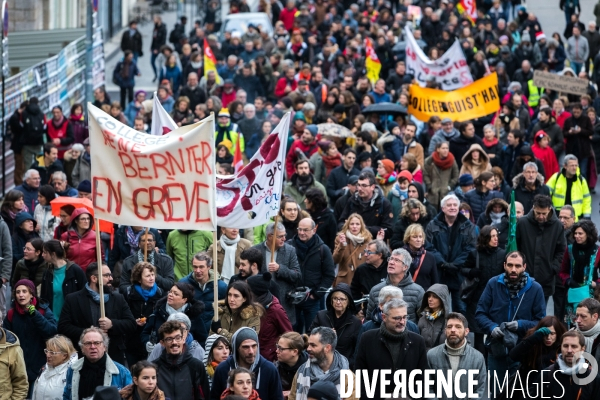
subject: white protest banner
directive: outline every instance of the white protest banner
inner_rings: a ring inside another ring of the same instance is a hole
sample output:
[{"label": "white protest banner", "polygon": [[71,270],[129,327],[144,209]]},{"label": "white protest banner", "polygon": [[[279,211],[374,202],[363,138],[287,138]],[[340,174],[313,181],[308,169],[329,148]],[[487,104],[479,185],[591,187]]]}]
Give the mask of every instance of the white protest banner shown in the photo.
[{"label": "white protest banner", "polygon": [[474,81],[459,42],[455,41],[453,45],[442,55],[435,61],[430,60],[418,45],[410,29],[406,26],[405,30],[406,50],[406,72],[415,78],[419,85],[424,87],[428,78],[435,77],[436,81],[441,84],[442,89],[448,91],[458,89],[470,84]]},{"label": "white protest banner", "polygon": [[133,130],[92,105],[88,104],[91,159],[92,192],[95,217],[123,225],[148,226],[159,229],[188,229],[214,231],[216,227],[215,199],[214,195],[216,181],[214,139],[214,120],[212,116],[192,125],[182,127],[163,136],[155,136]]},{"label": "white protest banner", "polygon": [[225,177],[217,182],[216,198],[218,225],[222,227],[232,227],[243,229],[255,227],[266,223],[279,212],[280,202],[283,192],[283,181],[287,141],[290,122],[290,113],[287,113],[250,160],[248,164],[242,168],[240,172],[231,177]]},{"label": "white protest banner", "polygon": [[179,127],[177,125],[171,117],[166,111],[163,107],[159,100],[156,92],[154,92],[152,115],[152,119],[151,132],[152,135],[161,136],[172,131],[177,129]]}]

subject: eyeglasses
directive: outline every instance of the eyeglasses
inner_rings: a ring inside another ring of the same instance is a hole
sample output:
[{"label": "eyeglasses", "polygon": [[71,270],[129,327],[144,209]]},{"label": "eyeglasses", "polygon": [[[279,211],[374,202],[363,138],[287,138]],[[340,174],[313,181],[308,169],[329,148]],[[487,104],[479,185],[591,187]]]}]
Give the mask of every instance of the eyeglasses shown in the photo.
[{"label": "eyeglasses", "polygon": [[282,235],[279,235],[275,238],[280,239],[284,239],[286,238],[286,234]]},{"label": "eyeglasses", "polygon": [[357,184],[358,187],[365,188],[372,186],[373,185],[367,184]]},{"label": "eyeglasses", "polygon": [[87,348],[89,348],[93,346],[95,347],[99,347],[105,343],[102,341],[91,341],[89,342],[83,342],[82,345]]},{"label": "eyeglasses", "polygon": [[114,276],[111,274],[113,273],[105,273],[107,274],[102,274],[102,276],[106,278]]},{"label": "eyeglasses", "polygon": [[408,319],[408,315],[395,317],[389,317],[386,313],[385,315],[390,319],[394,321],[401,321],[406,320]]},{"label": "eyeglasses", "polygon": [[364,250],[363,253],[367,255],[368,257],[368,255],[372,255],[377,254],[376,252],[372,252],[368,250]]},{"label": "eyeglasses", "polygon": [[309,232],[313,229],[303,228],[297,228],[297,231],[300,232]]},{"label": "eyeglasses", "polygon": [[284,348],[279,345],[276,345],[276,349],[277,351],[292,350],[292,348]]},{"label": "eyeglasses", "polygon": [[332,302],[337,303],[335,302],[344,303],[347,301],[347,298],[343,298],[335,297],[336,298],[332,298]]},{"label": "eyeglasses", "polygon": [[403,261],[397,258],[393,257],[388,257],[387,261],[389,262],[392,261],[395,263],[403,263]]},{"label": "eyeglasses", "polygon": [[170,344],[174,341],[176,342],[180,342],[183,340],[183,336],[182,335],[178,335],[174,337],[169,337],[162,339],[165,343]]},{"label": "eyeglasses", "polygon": [[67,354],[63,352],[57,352],[46,349],[44,349],[44,353],[47,355],[55,356],[56,355],[63,354]]}]

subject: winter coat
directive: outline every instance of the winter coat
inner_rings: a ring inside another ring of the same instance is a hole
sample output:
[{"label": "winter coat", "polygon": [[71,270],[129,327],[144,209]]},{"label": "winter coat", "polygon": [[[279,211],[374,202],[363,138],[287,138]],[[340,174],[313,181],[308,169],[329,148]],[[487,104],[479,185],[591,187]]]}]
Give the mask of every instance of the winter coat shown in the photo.
[{"label": "winter coat", "polygon": [[[485,359],[479,351],[467,344],[464,348],[458,363],[457,371],[478,371],[478,375],[474,375],[475,382],[477,382],[477,386],[473,387],[469,386],[466,374],[460,377],[459,388],[453,389],[456,394],[460,388],[460,393],[467,393],[467,391],[472,390],[478,398],[482,399],[487,398],[487,389],[486,385],[487,377],[486,364]],[[443,343],[428,351],[427,356],[429,367],[439,371],[447,371],[452,370],[452,367],[447,350],[446,344]],[[447,397],[442,390],[442,396],[437,398],[440,400],[451,400],[457,397]]]},{"label": "winter coat", "polygon": [[34,313],[30,314],[26,310],[23,315],[18,312],[14,303],[8,314],[4,319],[3,328],[12,332],[27,345],[23,347],[23,355],[27,371],[27,375],[29,382],[34,382],[38,375],[39,371],[46,362],[46,357],[44,351],[46,344],[46,340],[57,334],[57,322],[52,312],[48,307],[47,303],[43,303],[39,302]]},{"label": "winter coat", "polygon": [[[451,263],[460,268],[464,264],[469,253],[475,249],[476,237],[476,227],[463,215],[459,213],[454,223],[459,225],[450,227],[446,224],[444,212],[440,212],[428,225],[426,229],[426,249],[435,256],[438,267],[445,263]],[[442,270],[440,277],[440,281],[446,284],[451,291],[459,290],[463,277],[460,273],[454,274]]]},{"label": "winter coat", "polygon": [[[295,305],[288,300],[286,294],[302,284],[302,275],[296,254],[295,248],[288,243],[284,243],[283,247],[279,248],[276,253],[275,262],[279,265],[279,269],[276,273],[271,273],[272,277],[272,281],[276,283],[279,289],[279,302],[286,312],[289,320],[293,326],[296,322]],[[267,257],[267,244],[263,242],[252,247],[261,251],[263,263],[260,269],[260,273],[268,272],[268,265],[270,262],[270,257]]]},{"label": "winter coat", "polygon": [[542,148],[536,143],[534,143],[531,148],[532,151],[536,159],[542,163],[544,171],[544,177],[546,181],[550,179],[549,178],[560,170],[555,152],[550,147]]},{"label": "winter coat", "polygon": [[60,139],[60,143],[57,145],[58,153],[58,159],[63,159],[66,151],[70,149],[72,144],[74,141],[74,134],[72,125],[67,118],[63,117],[58,126],[56,124],[54,119],[50,119],[47,124],[47,136],[49,141],[56,139]]},{"label": "winter coat", "polygon": [[452,190],[457,185],[459,176],[459,169],[455,160],[451,168],[443,170],[436,166],[431,155],[424,161],[423,176],[423,181],[427,190],[427,200],[436,207],[438,207],[442,198]]},{"label": "winter coat", "polygon": [[474,220],[477,220],[484,211],[489,201],[495,198],[503,199],[504,195],[500,192],[494,190],[483,192],[478,189],[470,189],[465,195],[465,202],[471,206],[472,212]]},{"label": "winter coat", "polygon": [[196,105],[206,103],[206,94],[204,90],[198,86],[192,88],[186,85],[181,89],[180,96],[187,96],[190,100],[189,109],[193,111],[196,107]]},{"label": "winter coat", "polygon": [[[25,205],[28,209],[30,213],[33,213],[35,209],[38,204],[38,198],[39,188],[33,188],[29,186],[26,182],[22,182],[24,183],[14,188],[22,193],[24,198],[23,198]],[[46,183],[41,183],[44,184]]]},{"label": "winter coat", "polygon": [[[67,252],[67,258],[71,260],[81,267],[85,271],[89,263],[97,261],[96,252],[96,235],[93,229],[94,223],[94,219],[90,214],[90,228],[83,235],[79,235],[76,226],[75,219],[80,215],[84,213],[81,209],[76,209],[71,216],[71,222],[69,230],[61,236],[61,240],[69,243],[69,248]],[[104,251],[102,248],[102,259],[104,259]]]},{"label": "winter coat", "polygon": [[[409,271],[413,277],[413,279],[417,285],[421,286],[425,290],[429,289],[433,285],[439,283],[439,274],[435,258],[433,254],[425,250],[423,256],[422,263],[420,260],[420,266],[415,267],[412,265],[410,266]],[[416,279],[414,279],[417,268],[420,268],[419,272],[416,276]]]},{"label": "winter coat", "polygon": [[460,136],[460,132],[454,128],[449,134],[442,129],[438,130],[433,136],[430,141],[428,150],[428,154],[432,154],[435,150],[436,147],[439,142],[443,142],[445,141],[450,142],[454,138]]},{"label": "winter coat", "polygon": [[336,220],[332,210],[327,207],[319,212],[310,212],[311,217],[317,226],[316,234],[319,236],[328,247],[330,249],[334,249],[337,233]]},{"label": "winter coat", "polygon": [[[71,261],[67,261],[65,276],[62,286],[62,294],[64,299],[70,294],[77,292],[84,288],[87,281],[85,274],[79,266]],[[42,279],[40,298],[48,302],[50,310],[53,308],[54,291],[53,287],[54,271],[54,267],[50,264],[44,271]]]},{"label": "winter coat", "polygon": [[[202,287],[200,287],[199,283],[195,280],[193,271],[188,275],[181,279],[180,282],[189,283],[194,289],[194,296],[195,300],[203,302],[205,306],[204,311],[200,316],[203,321],[207,332],[210,330],[211,321],[214,316],[213,301],[214,303],[214,272],[211,268],[209,272],[209,278],[206,284]],[[217,274],[217,292],[218,300],[224,300],[226,295],[227,285],[223,280],[222,281]]]},{"label": "winter coat", "polygon": [[[154,308],[153,314],[149,316],[140,338],[143,345],[150,341],[152,343],[158,343],[159,339],[158,335],[158,331],[161,325],[168,320],[169,314],[166,308],[168,298],[164,297],[158,300]],[[202,317],[205,307],[204,303],[195,299],[188,299],[188,305],[184,312],[189,317],[192,324],[190,331],[195,340],[201,343],[205,343],[208,336]]]},{"label": "winter coat", "polygon": [[[470,152],[471,147],[476,144],[480,146],[480,150],[482,150],[484,146],[482,139],[478,136],[474,135],[473,137],[469,138],[461,134],[450,141],[449,147],[450,151],[454,156],[458,166],[460,170],[463,162],[463,156]],[[480,153],[486,153],[484,152],[480,151]],[[489,162],[489,156],[488,158],[488,164]]]},{"label": "winter coat", "polygon": [[319,326],[324,327],[335,328],[336,315],[332,302],[332,298],[336,292],[341,292],[348,298],[347,307],[344,313],[339,317],[340,321],[337,325],[336,333],[337,337],[337,344],[335,350],[348,359],[351,369],[353,369],[354,361],[354,354],[357,343],[357,338],[362,326],[362,322],[355,316],[357,310],[350,290],[350,286],[344,283],[340,283],[329,293],[326,304],[326,310],[322,310],[318,312],[308,331],[310,331]]},{"label": "winter coat", "polygon": [[488,282],[478,302],[475,317],[477,323],[484,333],[488,335],[487,344],[491,339],[491,332],[503,322],[509,322],[514,320],[518,322],[518,328],[516,333],[520,339],[546,315],[546,305],[544,297],[544,291],[538,282],[527,274],[528,278],[524,288],[519,291],[516,297],[511,298],[508,288],[505,282],[505,273],[492,277]]},{"label": "winter coat", "polygon": [[[492,167],[489,158],[483,149],[483,147],[478,144],[473,144],[470,148],[465,154],[462,158],[462,165],[460,168],[459,176],[467,173],[472,175],[473,179],[475,179],[483,172],[487,171],[491,171]],[[480,160],[476,165],[471,159],[471,153],[476,150],[478,150],[480,155]]]},{"label": "winter coat", "polygon": [[510,176],[514,177],[519,174],[523,172],[523,168],[527,161],[523,156],[530,156],[530,162],[534,162],[538,169],[538,173],[545,177],[549,176],[545,172],[544,164],[540,160],[536,158],[533,151],[530,146],[527,144],[521,147],[519,156],[515,158],[511,171],[511,175]]},{"label": "winter coat", "polygon": [[121,50],[124,52],[128,50],[139,56],[143,56],[142,43],[142,36],[138,29],[134,30],[133,35],[131,33],[131,29],[128,29],[123,32],[121,40]]},{"label": "winter coat", "polygon": [[350,285],[353,280],[353,277],[356,270],[362,263],[363,252],[372,238],[371,234],[368,232],[362,244],[355,245],[351,240],[347,238],[347,244],[343,245],[337,235],[335,239],[335,245],[333,255],[333,262],[338,265],[338,273],[332,285],[334,287],[340,283],[344,283]]},{"label": "winter coat", "polygon": [[[98,322],[94,317],[92,310],[95,303],[86,287],[77,292],[67,295],[60,316],[58,327],[58,333],[67,336],[73,343],[76,349],[79,350],[78,342],[83,331],[91,326],[98,326]],[[133,334],[136,330],[136,323],[134,318],[124,297],[115,291],[109,294],[109,299],[105,304],[105,316],[111,320],[113,326],[108,332],[110,342],[108,353],[111,358],[118,359],[124,359],[125,345],[126,337]]]},{"label": "winter coat", "polygon": [[[589,117],[583,113],[578,119],[572,116],[565,121],[563,128],[563,132],[565,140],[565,154],[572,154],[578,157],[579,160],[592,156],[590,137],[593,135],[593,125]],[[578,133],[570,134],[569,130],[575,126],[579,126],[580,130]]]},{"label": "winter coat", "polygon": [[[397,287],[401,289],[403,293],[403,300],[408,303],[408,319],[415,323],[418,321],[418,317],[417,313],[419,308],[421,305],[424,294],[423,288],[417,284],[413,282],[412,275],[407,271],[405,275],[397,286]],[[384,282],[379,283],[372,288],[369,294],[369,299],[366,317],[372,320],[373,312],[378,308],[378,299],[380,290],[384,287],[392,284],[388,276]]]},{"label": "winter coat", "polygon": [[[25,262],[23,258],[18,261],[14,270],[10,281],[13,288],[16,282],[22,279],[28,279],[32,281],[36,287],[37,292],[36,295],[40,298],[41,290],[41,286],[45,272],[49,266],[43,259],[41,255],[40,255],[37,261],[30,264],[33,267],[35,267],[35,270],[31,271]],[[33,279],[32,279],[31,273],[33,273]]]},{"label": "winter coat", "polygon": [[[117,262],[124,260],[131,255],[131,247],[127,239],[127,230],[128,226],[123,225],[116,230],[113,243],[113,247],[109,255],[109,261],[108,265],[112,270]],[[155,247],[158,247],[161,253],[165,253],[165,245],[159,231],[150,227],[149,232],[154,236],[155,242]]]},{"label": "winter coat", "polygon": [[515,201],[520,202],[523,206],[525,214],[529,213],[533,206],[533,199],[536,195],[540,194],[545,195],[550,195],[550,191],[548,187],[544,184],[544,177],[538,173],[536,183],[536,187],[534,191],[527,189],[525,185],[525,179],[522,173],[520,173],[513,178],[512,182],[515,195]]},{"label": "winter coat", "polygon": [[[60,160],[57,160],[48,166],[45,166],[44,158],[43,154],[37,157],[29,168],[30,169],[35,169],[40,175],[40,181],[41,185],[47,184],[51,184],[52,176],[55,172],[63,172],[63,166]],[[18,188],[16,189],[23,192],[25,197],[26,205],[28,207],[33,204],[32,199],[33,194],[31,190],[28,190],[26,194],[24,191]],[[37,195],[36,193],[35,203],[37,206]],[[24,185],[27,183],[23,183],[22,187]]]},{"label": "winter coat", "polygon": [[[130,63],[126,63],[122,60],[117,63],[117,64],[113,72],[113,82],[121,88],[133,88],[135,85],[135,76],[139,75],[140,72],[135,61],[132,60]],[[124,78],[122,72],[123,68],[128,68],[127,78]]]},{"label": "winter coat", "polygon": [[[425,341],[426,351],[427,351],[445,342],[446,338],[445,329],[447,317],[451,311],[451,302],[450,293],[446,285],[440,284],[434,284],[424,294],[418,311],[419,315],[418,324],[420,334]],[[443,313],[438,316],[435,320],[429,320],[424,314],[428,309],[428,298],[430,293],[435,294],[442,301]]]},{"label": "winter coat", "polygon": [[35,220],[40,228],[39,234],[43,241],[47,241],[53,239],[54,232],[56,228],[60,223],[60,219],[56,217],[52,214],[51,205],[43,206],[39,203],[35,208],[33,215]]},{"label": "winter coat", "polygon": [[[139,292],[135,289],[134,284],[130,286],[128,286],[124,294],[125,297],[134,319],[146,318],[146,322],[153,313],[154,308],[157,303],[163,296],[163,292],[160,287],[158,287],[155,294],[146,301]],[[147,358],[148,354],[146,350],[145,343],[140,342],[140,338],[144,327],[136,325],[136,332],[128,337],[126,341],[127,352],[139,356],[143,359]]]},{"label": "winter coat", "polygon": [[[106,368],[104,376],[104,386],[111,386],[115,387],[119,390],[132,383],[132,378],[130,372],[122,365],[112,360],[110,356],[107,356],[106,364]],[[78,396],[80,379],[80,372],[83,367],[85,358],[83,356],[72,364],[67,371],[65,388],[63,396],[63,400],[80,400]]]},{"label": "winter coat", "polygon": [[35,382],[35,383],[31,398],[35,400],[49,400],[62,399],[64,392],[67,372],[72,362],[77,361],[77,352],[71,358],[63,363],[55,367],[51,367],[47,364],[43,366],[39,376]]},{"label": "winter coat", "polygon": [[[24,257],[24,248],[27,243],[28,242],[35,238],[39,238],[39,236],[35,230],[30,233],[25,232],[19,225],[23,223],[26,219],[32,216],[28,213],[24,212],[17,214],[16,220],[17,226],[12,236],[12,254],[13,258],[12,261],[13,268],[15,267],[17,262]],[[34,227],[37,225],[34,221]]]},{"label": "winter coat", "polygon": [[[331,251],[316,234],[310,240],[312,244],[305,255],[302,262],[299,258],[300,270],[303,278],[296,284],[299,286],[305,286],[310,288],[311,294],[318,299],[324,295],[317,292],[322,288],[330,288],[335,277],[334,264]],[[297,256],[300,250],[297,246],[295,237],[286,242],[295,249]]]},{"label": "winter coat", "polygon": [[[306,198],[305,193],[301,193],[297,187],[294,183],[294,179],[291,179],[285,183],[284,188],[284,195],[290,196],[295,200],[297,204],[299,204],[302,210],[305,210],[306,206],[304,202],[305,198]],[[313,184],[306,189],[318,188],[326,197],[326,190],[322,183],[321,183],[313,179]]]},{"label": "winter coat", "polygon": [[13,333],[6,329],[0,328],[0,386],[2,389],[0,392],[0,400],[26,399],[28,391],[28,377],[22,349],[20,345],[19,338]]},{"label": "winter coat", "polygon": [[[253,246],[249,240],[242,238],[238,241],[236,248],[235,261],[235,274],[239,273],[238,268],[239,268],[240,256],[243,251]],[[225,249],[222,248],[220,241],[216,241],[217,251],[217,258],[216,263],[219,274],[223,273],[222,272],[223,264],[225,256]],[[216,244],[212,243],[206,251],[211,255],[213,254],[213,246]]]},{"label": "winter coat", "polygon": [[377,268],[371,264],[365,262],[356,268],[351,284],[351,291],[354,299],[360,299],[365,295],[370,294],[372,288],[380,283],[385,282],[387,275],[387,261],[385,258],[381,265]]},{"label": "winter coat", "polygon": [[545,132],[550,138],[550,144],[558,160],[563,151],[564,147],[564,139],[563,132],[561,128],[556,122],[555,118],[551,116],[549,121],[545,123],[538,121],[534,126],[532,130],[533,135],[534,135],[541,130]]},{"label": "winter coat", "polygon": [[[223,302],[219,302],[219,313],[222,330],[218,334],[226,337],[232,344],[232,338],[239,329],[243,327],[247,327],[255,330],[258,334],[260,333],[261,319],[264,314],[264,308],[256,306],[249,305],[237,312],[232,312],[227,304],[226,306],[227,299]],[[211,330],[211,334],[216,333]]]},{"label": "winter coat", "polygon": [[[156,269],[156,283],[164,292],[168,292],[172,287],[175,281],[173,267],[173,260],[169,256],[158,253],[154,253],[154,266]],[[119,288],[122,294],[126,294],[128,286],[132,285],[131,278],[131,274],[134,267],[140,260],[137,253],[128,257],[123,261],[121,278]],[[148,262],[151,260],[148,256]]]},{"label": "winter coat", "polygon": [[182,70],[176,63],[173,67],[169,66],[162,66],[159,75],[159,81],[163,81],[164,79],[168,80],[171,84],[172,89],[174,94],[177,94],[182,83]]},{"label": "winter coat", "polygon": [[251,75],[246,77],[241,73],[237,73],[234,79],[234,83],[237,88],[245,90],[247,94],[247,99],[248,103],[253,104],[255,98],[260,96],[264,96],[264,89],[260,81],[259,77],[255,75]]},{"label": "winter coat", "polygon": [[380,188],[376,187],[372,198],[367,204],[363,203],[358,194],[358,191],[349,199],[338,222],[338,230],[340,230],[347,219],[352,213],[359,213],[362,217],[367,228],[374,238],[380,229],[385,229],[385,240],[390,239],[393,226],[393,210],[390,202],[384,197],[383,192]]},{"label": "winter coat", "polygon": [[526,269],[530,276],[536,279],[537,283],[542,286],[543,290],[544,296],[551,296],[554,292],[555,276],[559,273],[564,253],[566,249],[566,240],[564,234],[564,229],[555,212],[552,208],[547,220],[543,225],[535,221],[534,211],[532,210],[525,216],[519,219],[517,223],[516,234],[516,240],[518,249],[525,255]]},{"label": "winter coat", "polygon": [[83,156],[87,153],[83,152],[77,160],[73,169],[71,176],[73,186],[78,186],[81,181],[86,180],[91,181],[91,165],[90,160]]},{"label": "winter coat", "polygon": [[400,161],[402,157],[402,153],[401,150],[402,146],[401,139],[395,135],[391,133],[384,133],[377,141],[377,145],[381,153],[384,154],[386,158],[394,162],[394,164]]},{"label": "winter coat", "polygon": [[299,353],[299,357],[295,365],[291,367],[284,363],[277,361],[273,362],[276,368],[280,378],[283,391],[290,391],[291,386],[295,376],[298,370],[308,359],[308,352],[304,351]]},{"label": "winter coat", "polygon": [[272,301],[266,308],[266,313],[262,316],[260,324],[260,330],[258,334],[260,350],[260,355],[271,362],[277,361],[276,345],[280,336],[285,333],[293,331],[292,325],[288,318],[284,309],[277,298],[273,295]]},{"label": "winter coat", "polygon": [[45,137],[46,119],[44,114],[38,104],[29,103],[21,115],[21,120],[23,124],[23,133],[22,144],[25,146],[41,146],[44,142]]},{"label": "winter coat", "polygon": [[356,176],[360,175],[360,171],[354,166],[349,172],[343,164],[338,167],[334,168],[330,173],[327,179],[326,190],[330,205],[335,205],[338,199],[345,194],[348,181],[351,176]]},{"label": "winter coat", "polygon": [[[424,339],[418,334],[405,330],[405,332],[400,354],[391,354],[390,348],[385,337],[381,334],[381,329],[373,329],[364,333],[361,338],[355,358],[355,369],[365,370],[368,371],[370,377],[374,370],[406,371],[419,370],[423,371],[428,368],[427,355]],[[374,396],[369,398],[373,400],[380,400],[380,381],[375,384]],[[361,393],[366,393],[365,390],[364,380],[361,380]]]},{"label": "winter coat", "polygon": [[390,240],[390,249],[393,250],[400,248],[404,246],[404,235],[409,225],[415,224],[419,224],[423,227],[424,231],[433,216],[434,217],[438,214],[433,214],[431,217],[428,213],[426,216],[421,216],[418,221],[414,222],[407,217],[400,217],[394,225],[392,238]]},{"label": "winter coat", "polygon": [[165,349],[158,360],[154,361],[158,368],[157,386],[162,390],[167,398],[174,399],[184,399],[202,400],[207,399],[210,392],[210,388],[207,374],[202,361],[193,357],[189,351],[184,351],[183,355],[173,363],[169,358]]}]

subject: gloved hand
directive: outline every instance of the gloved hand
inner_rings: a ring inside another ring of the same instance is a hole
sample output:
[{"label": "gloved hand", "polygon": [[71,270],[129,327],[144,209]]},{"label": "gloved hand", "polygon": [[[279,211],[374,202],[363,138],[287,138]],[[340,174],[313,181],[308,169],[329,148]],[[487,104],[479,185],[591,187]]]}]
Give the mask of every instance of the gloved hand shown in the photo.
[{"label": "gloved hand", "polygon": [[499,325],[498,327],[494,328],[492,332],[491,331],[491,336],[494,338],[500,338],[504,337],[504,332],[500,329]]},{"label": "gloved hand", "polygon": [[445,263],[442,265],[442,269],[444,269],[447,273],[455,275],[459,272],[459,268],[453,264],[451,263]]},{"label": "gloved hand", "polygon": [[146,350],[148,353],[149,354],[152,352],[156,345],[156,344],[153,343],[149,341],[149,342],[146,343]]},{"label": "gloved hand", "polygon": [[212,321],[211,324],[211,331],[215,333],[218,333],[218,330],[222,328],[220,320],[216,321]]},{"label": "gloved hand", "polygon": [[471,279],[478,278],[481,276],[481,270],[478,268],[471,268],[469,271],[467,276]]},{"label": "gloved hand", "polygon": [[568,288],[578,288],[582,285],[578,283],[578,282],[571,278],[569,278],[566,283]]},{"label": "gloved hand", "polygon": [[518,329],[518,321],[510,321],[512,322],[507,322],[505,326],[506,326],[507,329],[513,332],[516,332]]},{"label": "gloved hand", "polygon": [[26,309],[29,314],[32,315],[34,314],[36,309],[34,305],[30,304]]},{"label": "gloved hand", "polygon": [[544,338],[546,336],[550,335],[551,333],[550,329],[546,327],[542,327],[534,332],[534,336],[535,336],[540,339]]}]

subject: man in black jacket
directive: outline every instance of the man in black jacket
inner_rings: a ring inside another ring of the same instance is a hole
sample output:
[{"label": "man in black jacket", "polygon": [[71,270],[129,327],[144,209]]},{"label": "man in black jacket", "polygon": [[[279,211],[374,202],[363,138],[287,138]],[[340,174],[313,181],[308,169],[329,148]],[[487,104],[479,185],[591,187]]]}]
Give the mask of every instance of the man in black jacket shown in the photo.
[{"label": "man in black jacket", "polygon": [[157,70],[155,64],[156,59],[158,56],[161,47],[166,44],[167,36],[167,27],[163,24],[162,19],[159,15],[154,15],[154,23],[155,23],[152,37],[151,50],[151,65],[154,73],[154,77],[153,82],[155,82],[157,78]]},{"label": "man in black jacket", "polygon": [[316,226],[314,221],[309,218],[304,218],[299,222],[297,235],[287,243],[295,248],[299,263],[302,275],[302,281],[297,284],[310,288],[310,297],[300,304],[296,305],[296,323],[294,327],[295,331],[301,333],[310,326],[318,311],[323,308],[322,302],[323,294],[318,292],[322,288],[327,289],[332,285],[335,274],[335,268],[331,251],[316,233]]},{"label": "man in black jacket", "polygon": [[132,52],[134,56],[134,60],[137,64],[138,57],[143,57],[142,42],[142,37],[140,33],[137,29],[137,22],[132,20],[129,24],[129,29],[124,32],[122,36],[121,43],[121,49],[124,53],[128,50]]},{"label": "man in black jacket", "polygon": [[334,205],[334,213],[336,220],[339,220],[349,199],[355,194],[357,186],[358,180],[358,175],[351,175],[348,179],[347,185],[347,190],[345,194],[338,198]]},{"label": "man in black jacket", "polygon": [[367,228],[373,237],[377,237],[380,230],[384,231],[386,241],[392,236],[393,220],[393,212],[391,204],[384,196],[383,192],[375,183],[375,177],[373,173],[369,172],[364,172],[359,175],[357,187],[357,191],[354,196],[349,199],[341,216],[338,225],[338,230],[340,230],[349,216],[353,213],[359,213],[362,217]]},{"label": "man in black jacket", "polygon": [[180,96],[186,96],[190,99],[189,109],[195,111],[196,105],[205,103],[207,98],[205,91],[199,86],[198,74],[194,72],[190,72],[187,77],[187,85],[181,89]]},{"label": "man in black jacket", "polygon": [[461,123],[459,130],[461,134],[451,140],[449,145],[450,151],[454,156],[457,163],[459,170],[462,165],[462,158],[468,151],[473,144],[479,144],[483,148],[485,147],[481,138],[475,135],[475,129],[473,123],[469,121]]},{"label": "man in black jacket", "polygon": [[515,200],[521,203],[524,209],[524,213],[529,213],[533,206],[533,200],[535,196],[539,194],[550,196],[549,188],[544,183],[544,178],[538,171],[538,165],[534,162],[527,162],[523,167],[523,172],[517,175],[513,179],[513,185],[515,196]]},{"label": "man in black jacket", "polygon": [[98,327],[108,334],[110,341],[108,352],[111,359],[125,366],[125,336],[134,334],[136,329],[136,322],[125,299],[121,294],[114,292],[111,285],[112,279],[112,273],[108,266],[102,265],[102,271],[104,294],[105,317],[101,318],[100,313],[100,299],[98,281],[98,264],[94,262],[86,268],[86,277],[88,282],[82,290],[68,295],[65,300],[60,316],[58,328],[58,333],[69,337],[77,349],[79,340],[84,329],[94,326]]},{"label": "man in black jacket", "polygon": [[356,150],[349,148],[344,151],[342,158],[342,164],[331,171],[326,183],[327,194],[331,205],[335,205],[338,199],[349,192],[348,184],[350,176],[358,176],[361,172],[355,167],[356,155]]},{"label": "man in black jacket", "polygon": [[184,350],[185,338],[180,322],[176,321],[167,321],[159,328],[158,333],[160,342],[164,349],[159,359],[155,361],[158,368],[158,379],[157,384],[158,388],[164,392],[166,398],[175,399],[184,399],[202,400],[207,399],[210,392],[210,388],[208,379],[204,365],[201,361],[193,357],[188,350]]},{"label": "man in black jacket", "polygon": [[44,138],[46,127],[46,118],[39,106],[37,97],[32,97],[22,113],[21,120],[23,125],[22,134],[22,151],[23,165],[27,167],[31,166],[37,156],[41,154],[44,142]]},{"label": "man in black jacket", "polygon": [[384,281],[388,275],[387,270],[387,261],[390,255],[389,247],[381,240],[373,240],[368,243],[364,253],[364,263],[356,267],[351,284],[352,297],[357,300],[370,293],[371,289],[376,285]]},{"label": "man in black jacket", "polygon": [[[372,377],[374,371],[390,370],[392,377],[397,370],[405,370],[408,377],[413,369],[424,371],[428,368],[427,354],[424,339],[418,334],[406,330],[408,314],[408,305],[405,301],[398,299],[393,299],[384,304],[382,317],[383,321],[379,329],[373,329],[364,333],[361,337],[355,358],[355,368],[368,372],[369,382],[376,382]],[[369,399],[376,400],[381,399],[381,380],[377,380],[374,396]],[[390,384],[388,380],[388,385],[383,392],[391,394],[394,388],[394,384]],[[422,375],[416,375],[413,384],[422,384]],[[365,393],[365,377],[361,381],[361,393]]]}]

